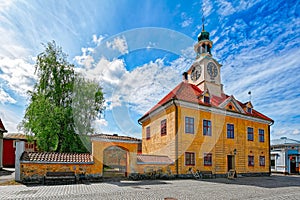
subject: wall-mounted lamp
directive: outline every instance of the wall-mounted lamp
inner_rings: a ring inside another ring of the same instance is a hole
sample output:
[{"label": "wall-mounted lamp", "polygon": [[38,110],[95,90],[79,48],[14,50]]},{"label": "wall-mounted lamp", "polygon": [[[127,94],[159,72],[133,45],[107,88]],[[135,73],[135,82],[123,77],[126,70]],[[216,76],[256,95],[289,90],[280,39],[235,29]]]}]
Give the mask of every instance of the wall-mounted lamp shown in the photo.
[{"label": "wall-mounted lamp", "polygon": [[235,148],[233,151],[234,155],[236,155],[237,151]]}]

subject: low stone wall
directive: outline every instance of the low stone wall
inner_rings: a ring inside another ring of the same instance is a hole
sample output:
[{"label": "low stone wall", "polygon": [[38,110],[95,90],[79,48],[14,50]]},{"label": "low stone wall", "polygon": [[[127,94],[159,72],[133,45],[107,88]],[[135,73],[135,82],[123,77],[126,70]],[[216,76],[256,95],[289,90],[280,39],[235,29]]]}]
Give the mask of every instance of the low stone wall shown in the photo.
[{"label": "low stone wall", "polygon": [[59,163],[43,162],[21,161],[21,167],[20,165],[21,175],[21,182],[25,184],[35,183],[36,184],[42,184],[44,180],[44,176],[45,176],[47,172],[67,172],[71,171],[75,173],[75,174],[78,179],[81,174],[84,174],[86,178],[90,181],[98,181],[102,180],[102,176],[97,166],[96,168],[94,162],[88,163],[75,163],[63,162]]},{"label": "low stone wall", "polygon": [[152,170],[155,171],[161,171],[163,173],[174,173],[171,170],[171,166],[166,164],[142,164],[138,163],[137,166],[137,172],[142,174],[143,173],[147,173]]}]

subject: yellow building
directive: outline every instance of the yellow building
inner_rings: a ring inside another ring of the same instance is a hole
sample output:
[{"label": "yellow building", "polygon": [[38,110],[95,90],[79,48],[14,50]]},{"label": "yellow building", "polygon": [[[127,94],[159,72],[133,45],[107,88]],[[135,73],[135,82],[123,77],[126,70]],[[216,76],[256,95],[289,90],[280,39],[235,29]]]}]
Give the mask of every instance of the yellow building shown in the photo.
[{"label": "yellow building", "polygon": [[212,42],[209,38],[209,33],[205,31],[203,26],[202,31],[198,37],[198,42],[194,47],[195,51],[197,55],[196,59],[188,71],[183,73],[183,81],[178,85],[149,111],[140,118],[139,122],[142,126],[142,150],[143,154],[162,155],[167,155],[173,160],[174,164],[171,168],[174,174],[187,174],[190,168],[197,169],[201,171],[210,171],[218,176],[223,176],[231,169],[235,170],[237,174],[252,175],[266,175],[270,174],[270,127],[273,123],[273,120],[253,109],[251,102],[241,103],[233,96],[226,95],[223,91],[223,87],[220,74],[221,65],[215,60],[211,54]]}]

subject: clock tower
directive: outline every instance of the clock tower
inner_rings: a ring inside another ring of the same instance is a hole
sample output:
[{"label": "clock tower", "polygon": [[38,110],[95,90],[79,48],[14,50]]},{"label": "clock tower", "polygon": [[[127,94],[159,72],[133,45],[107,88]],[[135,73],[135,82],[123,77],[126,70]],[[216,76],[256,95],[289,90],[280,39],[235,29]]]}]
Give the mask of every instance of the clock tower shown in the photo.
[{"label": "clock tower", "polygon": [[201,32],[198,36],[198,42],[194,45],[194,49],[197,54],[196,60],[194,62],[187,72],[187,77],[186,75],[187,82],[195,85],[199,87],[202,91],[210,94],[210,96],[214,95],[220,97],[223,93],[223,86],[221,83],[220,71],[221,65],[212,57],[211,50],[213,42],[209,38],[209,32],[205,31],[203,23]]}]

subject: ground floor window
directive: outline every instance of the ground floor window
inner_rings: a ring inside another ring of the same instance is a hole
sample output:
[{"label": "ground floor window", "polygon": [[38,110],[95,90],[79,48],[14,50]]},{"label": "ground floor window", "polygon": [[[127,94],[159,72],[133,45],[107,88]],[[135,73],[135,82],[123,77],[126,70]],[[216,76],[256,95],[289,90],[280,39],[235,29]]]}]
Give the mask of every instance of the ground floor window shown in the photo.
[{"label": "ground floor window", "polygon": [[248,159],[248,166],[254,166],[254,156],[250,156],[249,154]]},{"label": "ground floor window", "polygon": [[212,154],[210,153],[205,153],[204,156],[204,165],[207,166],[211,166],[212,164]]},{"label": "ground floor window", "polygon": [[185,152],[185,165],[194,166],[195,164],[195,153],[191,152]]},{"label": "ground floor window", "polygon": [[260,166],[265,166],[265,156],[260,156],[259,160]]}]

